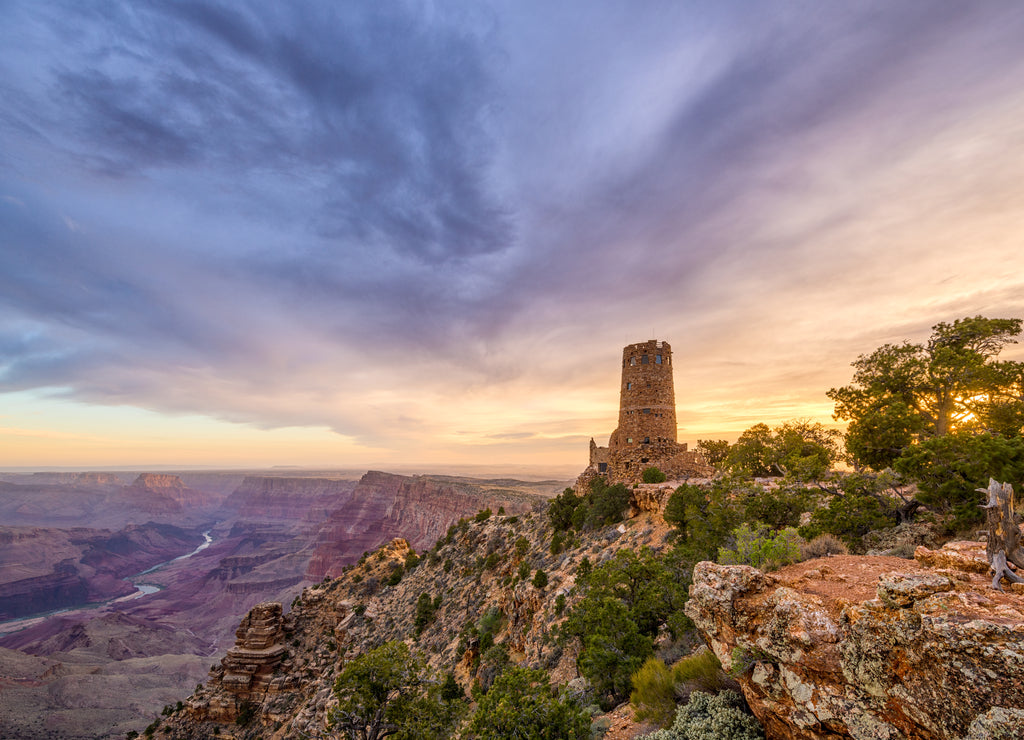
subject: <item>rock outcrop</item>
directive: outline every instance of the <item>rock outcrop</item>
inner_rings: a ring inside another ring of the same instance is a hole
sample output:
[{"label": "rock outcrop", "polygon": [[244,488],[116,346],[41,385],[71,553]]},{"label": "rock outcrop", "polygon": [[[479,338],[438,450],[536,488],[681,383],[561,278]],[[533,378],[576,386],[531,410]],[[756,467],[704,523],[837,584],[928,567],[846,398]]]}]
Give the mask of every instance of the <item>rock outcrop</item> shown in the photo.
[{"label": "rock outcrop", "polygon": [[929,569],[911,561],[882,557],[843,556],[800,563],[770,575],[746,566],[724,566],[704,561],[696,566],[687,611],[727,670],[738,676],[745,697],[770,738],[947,740],[989,737],[1018,737],[1024,726],[1024,598],[987,589],[987,577],[974,571]]},{"label": "rock outcrop", "polygon": [[189,708],[198,719],[222,722],[234,722],[247,704],[264,700],[268,693],[292,687],[293,682],[286,676],[275,676],[276,669],[286,656],[285,623],[280,603],[269,602],[256,605],[242,621],[236,632],[236,644],[211,672],[210,692],[196,695],[189,703]]}]

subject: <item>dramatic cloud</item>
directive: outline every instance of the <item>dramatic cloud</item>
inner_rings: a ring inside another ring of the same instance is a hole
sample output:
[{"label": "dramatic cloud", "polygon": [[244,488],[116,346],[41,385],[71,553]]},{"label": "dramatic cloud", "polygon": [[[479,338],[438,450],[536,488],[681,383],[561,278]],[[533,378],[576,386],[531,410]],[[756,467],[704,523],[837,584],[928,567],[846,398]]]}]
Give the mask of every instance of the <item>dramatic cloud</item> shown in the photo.
[{"label": "dramatic cloud", "polygon": [[299,441],[281,428],[308,430],[305,462],[533,460],[579,466],[589,437],[606,435],[614,424],[619,348],[655,335],[674,345],[681,437],[735,434],[751,423],[830,413],[824,390],[849,379],[849,361],[886,341],[922,337],[933,323],[966,315],[1024,316],[1024,276],[1018,237],[1024,225],[1023,165],[1015,155],[1024,140],[1024,12],[1011,4],[877,2],[823,9],[820,4],[663,3],[639,9],[628,3],[431,3],[343,4],[310,1],[268,7],[261,3],[7,3],[0,38],[0,394],[0,426],[54,444],[17,447],[15,432],[0,438],[9,452],[0,465],[84,463],[60,444],[71,417],[124,426],[101,463],[139,458],[126,442],[132,425],[166,426],[167,454],[217,462],[186,447],[187,423],[242,434],[224,421],[266,431],[266,444],[249,458],[216,448],[223,461],[264,460],[277,442],[293,457]]}]

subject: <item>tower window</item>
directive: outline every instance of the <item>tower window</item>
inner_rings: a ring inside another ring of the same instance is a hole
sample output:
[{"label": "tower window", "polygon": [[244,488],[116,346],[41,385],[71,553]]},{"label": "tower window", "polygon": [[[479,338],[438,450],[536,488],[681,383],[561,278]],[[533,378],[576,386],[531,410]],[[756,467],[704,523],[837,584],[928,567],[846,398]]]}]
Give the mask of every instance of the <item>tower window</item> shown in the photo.
[{"label": "tower window", "polygon": [[601,473],[606,473],[607,471],[607,463],[603,462],[599,462],[601,463],[598,463],[598,472]]},{"label": "tower window", "polygon": [[644,444],[650,444],[650,437],[645,437],[644,442]]},{"label": "tower window", "polygon": [[626,386],[626,390],[631,390],[632,388],[632,382],[627,382]]},{"label": "tower window", "polygon": [[629,437],[627,437],[627,443],[631,444],[633,441],[633,439]]},{"label": "tower window", "polygon": [[641,360],[641,364],[645,365],[649,363],[649,359],[647,354],[643,354]]},{"label": "tower window", "polygon": [[644,414],[650,414],[651,410],[650,408],[646,408],[642,410]]},{"label": "tower window", "polygon": [[662,364],[662,355],[658,353],[655,357],[655,364]]},{"label": "tower window", "polygon": [[636,364],[636,358],[634,357],[630,357],[630,364],[631,366],[635,366]]}]

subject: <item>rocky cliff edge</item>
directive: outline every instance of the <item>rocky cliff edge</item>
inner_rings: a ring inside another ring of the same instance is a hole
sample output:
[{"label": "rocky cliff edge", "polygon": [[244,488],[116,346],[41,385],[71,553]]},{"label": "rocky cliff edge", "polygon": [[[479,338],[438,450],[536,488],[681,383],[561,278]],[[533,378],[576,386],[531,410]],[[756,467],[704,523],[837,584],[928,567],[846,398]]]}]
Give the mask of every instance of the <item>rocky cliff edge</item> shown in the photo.
[{"label": "rocky cliff edge", "polygon": [[747,566],[726,566],[704,561],[697,565],[686,610],[724,666],[739,679],[745,697],[770,738],[972,740],[1021,737],[1024,732],[1024,593],[991,590],[981,544],[956,542],[939,552],[918,548],[915,561],[885,557],[842,556],[803,562],[769,575]]}]

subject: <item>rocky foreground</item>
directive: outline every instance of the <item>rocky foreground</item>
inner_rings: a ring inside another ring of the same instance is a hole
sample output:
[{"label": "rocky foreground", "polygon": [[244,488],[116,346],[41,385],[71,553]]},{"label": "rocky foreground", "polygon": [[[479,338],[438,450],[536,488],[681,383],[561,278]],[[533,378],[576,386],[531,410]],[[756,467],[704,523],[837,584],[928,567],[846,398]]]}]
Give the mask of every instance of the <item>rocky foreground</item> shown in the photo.
[{"label": "rocky foreground", "polygon": [[738,675],[745,697],[770,738],[931,740],[1019,738],[1024,730],[1024,593],[1001,593],[989,588],[988,566],[981,543],[955,543],[939,552],[918,548],[916,562],[896,558],[844,556],[808,561],[768,575],[747,566],[724,566],[706,562],[697,565],[687,611],[727,670]]}]

